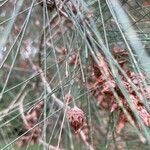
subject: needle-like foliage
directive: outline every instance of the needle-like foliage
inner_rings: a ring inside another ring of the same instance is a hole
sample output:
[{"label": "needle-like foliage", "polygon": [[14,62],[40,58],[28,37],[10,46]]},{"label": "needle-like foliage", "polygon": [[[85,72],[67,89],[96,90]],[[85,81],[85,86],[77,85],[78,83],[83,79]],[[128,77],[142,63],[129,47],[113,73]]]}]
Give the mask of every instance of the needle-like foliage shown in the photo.
[{"label": "needle-like foliage", "polygon": [[149,83],[150,67],[150,61],[149,57],[150,53],[150,4],[149,0],[47,0],[35,0],[29,1],[19,0],[17,1],[9,0],[0,1],[0,106],[0,149],[27,149],[78,150],[87,149],[94,150],[105,149],[112,150],[116,149],[120,150],[129,149],[149,149],[150,141],[150,87]]}]

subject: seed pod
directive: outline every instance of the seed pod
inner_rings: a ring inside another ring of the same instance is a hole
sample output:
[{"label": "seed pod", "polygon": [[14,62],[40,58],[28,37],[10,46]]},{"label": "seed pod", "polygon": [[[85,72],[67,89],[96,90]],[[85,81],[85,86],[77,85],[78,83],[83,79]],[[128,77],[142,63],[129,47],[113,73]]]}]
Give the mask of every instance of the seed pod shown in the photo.
[{"label": "seed pod", "polygon": [[83,128],[84,123],[86,120],[85,116],[83,111],[77,107],[75,107],[71,109],[67,112],[67,116],[70,124],[74,131],[77,132],[82,126]]}]

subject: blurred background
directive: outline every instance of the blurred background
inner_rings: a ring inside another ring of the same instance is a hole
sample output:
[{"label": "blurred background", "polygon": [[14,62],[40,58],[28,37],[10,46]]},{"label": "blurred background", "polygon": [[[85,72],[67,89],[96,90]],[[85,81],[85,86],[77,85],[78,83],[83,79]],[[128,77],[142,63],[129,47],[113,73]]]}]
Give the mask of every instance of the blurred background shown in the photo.
[{"label": "blurred background", "polygon": [[[78,150],[91,149],[101,150],[105,149],[112,150],[140,149],[148,150],[150,142],[150,96],[150,88],[149,84],[150,64],[150,1],[148,0],[31,0],[1,0],[0,3],[0,149],[17,150],[15,149],[40,150],[57,149]],[[67,112],[71,109],[71,113]]]}]

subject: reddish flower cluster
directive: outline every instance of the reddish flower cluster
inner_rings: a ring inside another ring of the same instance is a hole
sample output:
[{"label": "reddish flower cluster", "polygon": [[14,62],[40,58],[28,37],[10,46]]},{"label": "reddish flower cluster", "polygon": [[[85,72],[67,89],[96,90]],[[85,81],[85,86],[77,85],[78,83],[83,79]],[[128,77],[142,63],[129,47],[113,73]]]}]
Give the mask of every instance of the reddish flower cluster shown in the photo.
[{"label": "reddish flower cluster", "polygon": [[[95,97],[100,108],[104,109],[111,112],[115,111],[122,110],[120,104],[122,104],[123,106],[130,115],[130,118],[134,121],[135,125],[137,123],[136,119],[133,114],[132,109],[124,96],[121,91],[119,87],[113,78],[113,77],[110,72],[109,66],[104,57],[103,58],[104,62],[103,62],[105,73],[107,70],[108,77],[107,81],[104,75],[99,69],[99,68],[95,63],[93,66],[93,72],[94,78],[92,75],[92,80],[89,81],[88,88],[93,89],[94,89],[92,94]],[[123,57],[128,55],[127,52],[119,48],[114,48],[113,50],[113,54],[115,58],[123,69],[125,70],[128,77],[132,82],[136,88],[137,92],[138,90],[138,96],[137,94],[133,89],[130,82],[120,73],[119,74],[123,84],[127,90],[130,96],[130,99],[133,105],[133,106],[136,110],[138,115],[139,115],[143,122],[146,126],[150,127],[150,115],[146,109],[146,108],[143,103],[143,94],[149,101],[150,99],[150,88],[145,88],[142,80],[146,80],[146,76],[144,74],[140,75],[138,75],[133,72],[129,70],[127,72],[127,66],[126,68],[127,63],[125,60],[121,60]],[[120,112],[117,130],[117,132],[120,132],[128,121],[128,119],[124,113],[122,112],[124,111],[118,111]],[[113,88],[119,97],[119,105],[112,91]]]},{"label": "reddish flower cluster", "polygon": [[19,147],[23,147],[28,145],[27,144],[31,142],[33,145],[36,142],[41,135],[42,130],[40,130],[42,129],[38,126],[33,129],[31,128],[34,127],[38,120],[42,112],[42,111],[44,104],[42,100],[41,102],[40,102],[32,109],[30,113],[25,116],[25,117],[27,124],[25,125],[25,129],[28,130],[32,130],[26,135],[25,135],[22,137],[20,139],[17,143],[18,148]]}]

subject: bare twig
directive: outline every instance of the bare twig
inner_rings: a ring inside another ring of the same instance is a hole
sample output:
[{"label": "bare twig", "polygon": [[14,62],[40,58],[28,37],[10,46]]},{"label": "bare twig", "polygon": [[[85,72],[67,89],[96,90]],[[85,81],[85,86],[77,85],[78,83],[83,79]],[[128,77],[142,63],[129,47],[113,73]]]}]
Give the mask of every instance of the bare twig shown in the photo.
[{"label": "bare twig", "polygon": [[[21,114],[22,119],[25,125],[28,126],[28,123],[24,114],[23,103],[24,99],[28,92],[29,91],[25,91],[21,97],[20,99],[19,110]],[[55,150],[57,150],[55,149],[57,148],[53,146],[44,142],[41,137],[38,141],[41,145],[42,144],[48,148],[46,149]],[[58,150],[63,150],[65,149],[56,149]]]},{"label": "bare twig", "polygon": [[24,99],[28,92],[23,92],[25,93],[21,96],[20,101],[19,109],[21,114],[22,119],[25,125],[28,126],[28,123],[26,119],[24,114],[23,103]]}]

